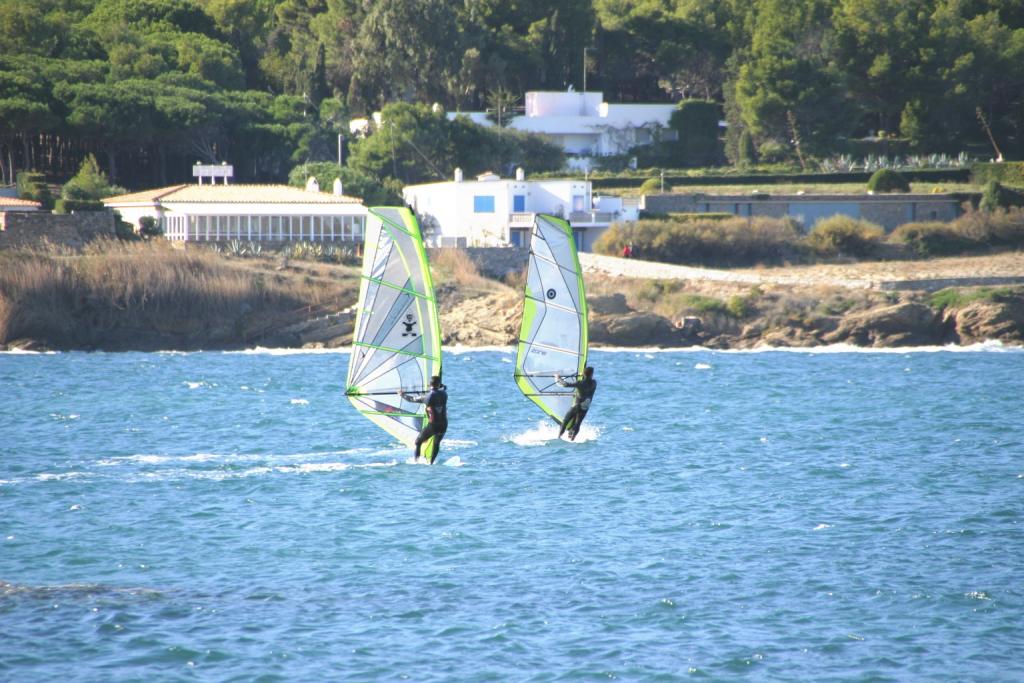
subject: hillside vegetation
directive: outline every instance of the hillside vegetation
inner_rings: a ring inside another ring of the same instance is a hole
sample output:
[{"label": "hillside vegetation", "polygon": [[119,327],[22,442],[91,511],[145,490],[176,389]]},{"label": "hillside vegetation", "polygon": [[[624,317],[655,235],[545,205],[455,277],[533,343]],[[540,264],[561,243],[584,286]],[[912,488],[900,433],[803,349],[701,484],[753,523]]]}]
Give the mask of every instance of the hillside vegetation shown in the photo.
[{"label": "hillside vegetation", "polygon": [[[12,182],[17,171],[37,169],[56,182],[70,177],[93,152],[112,182],[129,188],[189,180],[194,161],[233,162],[238,181],[282,181],[297,163],[337,160],[338,134],[346,136],[344,155],[350,179],[389,193],[395,184],[449,177],[455,163],[474,173],[485,162],[502,171],[517,164],[537,170],[530,140],[509,149],[499,137],[437,124],[440,134],[415,135],[408,126],[386,130],[370,150],[349,135],[348,121],[398,103],[450,112],[487,110],[503,123],[521,110],[526,90],[601,90],[609,102],[682,102],[673,121],[680,138],[629,151],[643,166],[678,167],[730,162],[741,168],[768,162],[810,167],[814,159],[843,153],[856,157],[965,152],[986,158],[1020,158],[1024,150],[1024,16],[1021,4],[995,0],[918,0],[888,3],[863,0],[761,0],[710,3],[694,0],[657,3],[584,0],[448,2],[444,0],[380,0],[371,3],[305,0],[0,0],[0,181]],[[728,120],[724,149],[717,141],[719,118]],[[458,138],[457,155],[436,154]]]}]

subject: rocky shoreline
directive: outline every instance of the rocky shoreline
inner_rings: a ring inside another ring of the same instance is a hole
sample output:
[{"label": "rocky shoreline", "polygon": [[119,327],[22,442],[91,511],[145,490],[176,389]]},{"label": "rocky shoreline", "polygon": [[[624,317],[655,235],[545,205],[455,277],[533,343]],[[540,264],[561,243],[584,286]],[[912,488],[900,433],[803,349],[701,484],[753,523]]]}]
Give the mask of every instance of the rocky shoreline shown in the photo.
[{"label": "rocky shoreline", "polygon": [[[873,348],[918,346],[967,345],[994,340],[1009,345],[1024,345],[1024,293],[999,301],[974,301],[962,307],[937,310],[919,301],[904,301],[840,315],[827,315],[778,321],[755,315],[743,319],[719,312],[687,316],[674,322],[664,315],[631,308],[622,293],[591,298],[590,337],[592,346],[684,348],[698,346],[715,349],[750,349],[760,347],[795,347],[802,348],[843,344]],[[472,346],[499,346],[515,344],[519,331],[519,319],[514,309],[516,297],[507,295],[490,295],[465,301],[442,316],[445,343]]]},{"label": "rocky shoreline", "polygon": [[[832,285],[763,283],[651,279],[590,271],[586,274],[592,347],[638,347],[736,349],[767,347],[805,348],[842,344],[869,348],[962,345],[991,341],[1017,346],[1024,345],[1024,286],[958,288],[937,293],[913,288],[896,292]],[[252,310],[245,306],[220,310],[216,315],[199,316],[133,315],[83,305],[69,310],[58,331],[0,341],[0,350],[100,350],[104,351],[225,350],[256,347],[285,348],[335,348],[350,345],[354,321],[353,301],[341,300],[341,304],[310,306],[295,311]],[[441,280],[438,288],[443,344],[474,347],[514,345],[520,329],[521,286],[475,276],[471,283]],[[274,271],[275,276],[309,280],[312,266]]]}]

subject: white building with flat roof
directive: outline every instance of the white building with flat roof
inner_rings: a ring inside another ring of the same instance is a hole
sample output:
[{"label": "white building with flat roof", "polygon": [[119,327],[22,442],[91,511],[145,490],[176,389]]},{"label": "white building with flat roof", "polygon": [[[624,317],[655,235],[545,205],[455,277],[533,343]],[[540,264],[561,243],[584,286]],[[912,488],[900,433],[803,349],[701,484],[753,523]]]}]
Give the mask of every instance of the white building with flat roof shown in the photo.
[{"label": "white building with flat roof", "polygon": [[406,186],[403,191],[403,199],[417,215],[428,243],[433,246],[527,246],[536,213],[546,213],[567,219],[573,228],[578,250],[590,251],[593,243],[612,222],[623,218],[618,210],[595,210],[596,205],[589,181],[569,179],[526,180],[521,168],[514,179],[503,179],[492,173],[485,173],[473,180],[465,181],[457,168],[453,181]]},{"label": "white building with flat roof", "polygon": [[102,201],[107,208],[117,210],[124,220],[138,227],[142,218],[147,215],[157,220],[167,240],[190,242],[217,242],[235,240],[262,242],[362,242],[367,211],[359,199],[336,193],[319,192],[315,185],[306,190],[286,185],[244,185],[187,184],[177,185],[107,198]]},{"label": "white building with flat roof", "polygon": [[[582,157],[606,156],[625,153],[632,147],[662,140],[675,140],[676,132],[668,127],[676,104],[612,104],[604,101],[603,92],[546,91],[526,92],[524,114],[513,117],[508,125],[514,129],[542,135],[563,148],[566,153]],[[490,124],[481,111],[460,113],[449,113],[448,117],[467,116],[477,123]]]}]

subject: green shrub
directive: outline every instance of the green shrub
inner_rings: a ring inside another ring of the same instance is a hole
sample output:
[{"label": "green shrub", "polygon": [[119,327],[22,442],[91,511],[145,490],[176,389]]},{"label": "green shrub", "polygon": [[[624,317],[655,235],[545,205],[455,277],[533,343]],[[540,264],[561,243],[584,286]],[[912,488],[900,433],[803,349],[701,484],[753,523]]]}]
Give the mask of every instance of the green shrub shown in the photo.
[{"label": "green shrub", "polygon": [[890,169],[883,168],[876,171],[870,178],[867,185],[867,190],[877,193],[900,192],[910,192],[910,187],[909,182],[900,174]]},{"label": "green shrub", "polygon": [[140,229],[139,231],[142,236],[149,238],[154,237],[158,237],[163,235],[163,230],[157,219],[151,216],[143,216],[139,221]]},{"label": "green shrub", "polygon": [[786,160],[791,157],[790,148],[783,144],[775,140],[767,140],[758,147],[758,158],[767,163],[778,163]]},{"label": "green shrub", "polygon": [[637,293],[637,297],[651,302],[655,302],[680,289],[682,285],[679,281],[669,280],[647,280],[642,284]]},{"label": "green shrub", "polygon": [[756,161],[753,139],[748,129],[744,129],[740,135],[738,145],[738,155],[739,165],[744,167],[753,165]]},{"label": "green shrub", "polygon": [[723,155],[718,135],[718,125],[723,115],[721,104],[708,100],[688,99],[681,102],[670,118],[669,127],[677,132],[678,140],[674,145],[678,150],[678,154],[685,166],[709,166],[720,162]]},{"label": "green shrub", "polygon": [[101,171],[94,155],[89,154],[84,159],[77,174],[64,185],[61,192],[61,197],[66,200],[97,200],[125,192],[124,188],[112,185],[105,174]]},{"label": "green shrub", "polygon": [[677,221],[672,219],[648,220],[616,224],[604,232],[594,245],[595,251],[618,256],[625,244],[631,244],[646,259],[671,263],[725,267],[779,263],[800,258],[799,227],[791,220],[785,219],[728,217],[723,219]]},{"label": "green shrub", "polygon": [[40,202],[42,210],[51,210],[54,206],[54,198],[45,180],[45,174],[33,171],[22,171],[17,174],[16,179],[16,185],[19,198]]},{"label": "green shrub", "polygon": [[106,210],[102,202],[98,200],[86,199],[69,199],[61,198],[56,201],[53,209],[54,213],[61,214],[66,214],[75,212],[94,211],[102,211]]},{"label": "green shrub", "polygon": [[122,219],[119,213],[115,212],[115,235],[119,240],[126,241],[133,241],[139,239],[132,224]]},{"label": "green shrub", "polygon": [[652,177],[643,182],[639,189],[640,194],[646,195],[655,194],[661,194],[662,180],[659,178],[654,178]]},{"label": "green shrub", "polygon": [[738,295],[734,295],[726,302],[725,307],[726,311],[735,318],[741,319],[746,317],[752,313],[754,309],[750,298]]},{"label": "green shrub", "polygon": [[698,313],[720,313],[729,314],[727,306],[722,300],[712,297],[690,294],[683,297],[681,302],[684,307]]},{"label": "green shrub", "polygon": [[977,184],[984,184],[994,180],[1003,184],[1018,187],[1024,187],[1024,161],[1016,161],[1014,162],[982,163],[975,163],[971,169],[973,181]]},{"label": "green shrub", "polygon": [[930,306],[935,309],[940,310],[948,308],[960,308],[976,301],[986,301],[999,302],[1018,297],[1024,294],[1024,289],[1017,287],[981,287],[970,289],[946,288],[932,294],[929,299]]},{"label": "green shrub", "polygon": [[1007,194],[1004,190],[1003,186],[997,181],[991,180],[986,183],[984,188],[982,198],[979,204],[979,209],[990,212],[1002,208],[1006,208],[1009,203]]},{"label": "green shrub", "polygon": [[674,221],[681,222],[708,221],[715,221],[728,220],[736,218],[735,214],[723,212],[707,212],[703,213],[699,212],[672,212],[660,217]]},{"label": "green shrub", "polygon": [[825,256],[840,255],[859,257],[866,257],[875,254],[885,234],[881,227],[872,223],[843,215],[836,215],[818,222],[805,239],[805,243],[814,253]]},{"label": "green shrub", "polygon": [[951,255],[963,253],[979,247],[979,242],[970,238],[957,228],[955,223],[929,222],[904,224],[896,228],[889,237],[888,241],[907,246],[920,256],[925,257]]}]

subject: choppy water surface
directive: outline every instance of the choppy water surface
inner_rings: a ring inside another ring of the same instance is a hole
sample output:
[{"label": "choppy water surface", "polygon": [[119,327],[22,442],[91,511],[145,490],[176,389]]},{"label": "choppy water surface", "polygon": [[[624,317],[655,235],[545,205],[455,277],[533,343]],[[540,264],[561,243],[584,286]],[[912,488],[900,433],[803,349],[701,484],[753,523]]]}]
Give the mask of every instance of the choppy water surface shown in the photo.
[{"label": "choppy water surface", "polygon": [[452,424],[437,467],[407,464],[408,453],[353,411],[342,395],[345,353],[0,354],[0,681],[206,680],[685,680],[1018,681],[1024,679],[1024,351],[992,349],[975,352],[820,353],[594,352],[599,391],[579,443],[562,443],[514,387],[510,352],[482,351],[446,355]]}]

